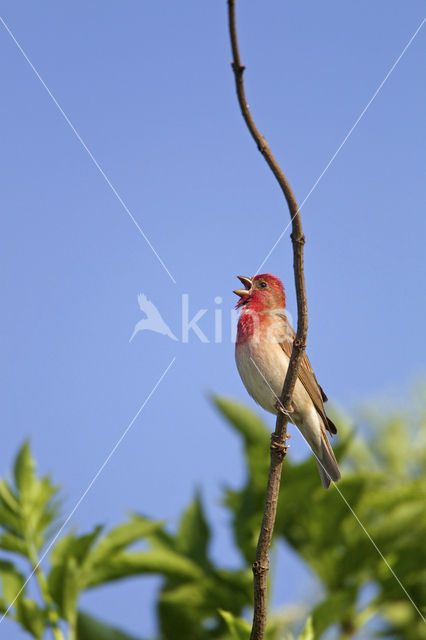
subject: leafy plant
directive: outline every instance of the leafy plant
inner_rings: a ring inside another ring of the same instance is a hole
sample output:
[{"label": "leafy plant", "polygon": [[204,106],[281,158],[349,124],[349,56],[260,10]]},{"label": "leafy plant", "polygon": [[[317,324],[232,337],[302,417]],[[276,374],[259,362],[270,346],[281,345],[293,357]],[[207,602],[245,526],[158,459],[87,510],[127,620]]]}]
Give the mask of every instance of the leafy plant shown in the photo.
[{"label": "leafy plant", "polygon": [[[75,530],[58,537],[42,564],[40,558],[59,526],[58,488],[46,477],[38,477],[28,442],[20,449],[14,464],[12,482],[0,481],[0,612],[21,625],[30,636],[42,640],[51,632],[56,640],[141,640],[79,611],[79,602],[82,592],[136,575],[156,574],[164,578],[157,599],[159,640],[247,640],[251,626],[243,616],[252,605],[252,583],[251,566],[262,516],[268,464],[269,432],[259,418],[244,407],[224,398],[214,398],[216,408],[243,440],[248,474],[243,487],[226,489],[222,500],[232,516],[232,535],[241,554],[241,568],[230,570],[216,565],[209,556],[210,530],[198,492],[182,515],[177,531],[170,532],[165,524],[134,513],[124,522],[106,532],[101,525],[80,536]],[[296,629],[305,625],[299,640],[318,638],[334,627],[342,639],[354,637],[374,617],[378,622],[373,633],[388,638],[418,640],[424,636],[424,624],[416,606],[425,614],[426,590],[426,546],[425,480],[426,444],[426,420],[423,411],[412,418],[368,412],[363,415],[364,428],[362,437],[355,437],[346,420],[339,418],[341,438],[335,449],[344,473],[340,485],[325,492],[318,481],[316,465],[312,459],[296,463],[286,459],[277,519],[275,540],[284,539],[316,575],[323,586],[324,596],[308,606],[304,602],[297,620],[284,612],[269,618],[266,640],[292,640]],[[40,594],[34,598],[28,596],[27,579],[32,572]]]},{"label": "leafy plant", "polygon": [[[26,597],[25,577],[8,558],[0,560],[1,599],[0,604],[2,613],[15,620],[35,638],[41,639],[47,629],[52,628],[56,639],[60,640],[67,636],[71,640],[95,637],[100,640],[130,640],[132,637],[113,629],[78,611],[79,598],[84,591],[135,575],[157,574],[165,578],[157,604],[161,637],[203,639],[208,632],[210,638],[227,638],[226,623],[217,611],[225,606],[232,614],[239,615],[251,600],[251,571],[246,567],[232,571],[215,566],[209,558],[208,549],[210,533],[202,505],[201,497],[197,494],[182,516],[178,530],[172,535],[163,524],[134,513],[129,520],[107,532],[100,525],[82,536],[73,531],[58,539],[49,554],[49,569],[46,576],[39,564],[39,554],[57,523],[58,511],[57,490],[47,478],[37,478],[28,442],[19,451],[14,468],[14,482],[10,485],[1,480],[0,488],[0,548],[11,554],[23,556],[36,576],[40,589],[40,604]],[[148,544],[148,550],[140,551],[132,547],[141,540]]]},{"label": "leafy plant", "polygon": [[[286,458],[275,529],[276,537],[284,539],[315,573],[325,587],[326,597],[313,608],[312,616],[316,638],[332,625],[339,624],[342,637],[351,637],[374,616],[381,616],[385,624],[385,638],[421,639],[425,632],[424,621],[426,597],[426,513],[424,507],[426,495],[426,479],[424,473],[426,458],[426,417],[423,410],[411,419],[395,415],[384,418],[370,412],[365,417],[371,422],[356,439],[343,416],[338,419],[341,436],[340,443],[334,449],[344,471],[342,481],[326,493],[319,484],[313,458],[297,464]],[[243,438],[248,472],[245,486],[240,490],[227,489],[224,502],[233,514],[233,527],[235,538],[247,561],[253,558],[261,519],[268,462],[266,454],[269,436],[259,419],[244,408],[226,399],[216,397],[215,402],[220,411]],[[367,586],[373,594],[368,602],[360,602]],[[398,581],[409,591],[407,596]],[[421,609],[420,614],[409,598]]]}]

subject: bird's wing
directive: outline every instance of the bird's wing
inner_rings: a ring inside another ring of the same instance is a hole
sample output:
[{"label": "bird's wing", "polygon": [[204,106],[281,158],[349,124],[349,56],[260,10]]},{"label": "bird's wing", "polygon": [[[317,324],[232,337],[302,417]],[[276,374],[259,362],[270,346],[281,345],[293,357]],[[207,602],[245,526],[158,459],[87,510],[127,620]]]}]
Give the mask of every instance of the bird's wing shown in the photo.
[{"label": "bird's wing", "polygon": [[[327,401],[327,397],[318,382],[312,368],[307,355],[304,351],[301,362],[299,369],[298,377],[311,399],[317,411],[322,418],[326,429],[333,434],[337,433],[336,427],[326,414],[323,403]],[[293,340],[296,334],[293,329],[289,326],[289,339],[279,343],[283,350],[290,359],[291,356]],[[288,323],[287,318],[285,319]]]},{"label": "bird's wing", "polygon": [[138,294],[138,301],[140,309],[146,314],[148,318],[153,319],[154,318],[163,322],[162,318],[160,313],[154,304],[149,300],[147,298],[144,294]]}]

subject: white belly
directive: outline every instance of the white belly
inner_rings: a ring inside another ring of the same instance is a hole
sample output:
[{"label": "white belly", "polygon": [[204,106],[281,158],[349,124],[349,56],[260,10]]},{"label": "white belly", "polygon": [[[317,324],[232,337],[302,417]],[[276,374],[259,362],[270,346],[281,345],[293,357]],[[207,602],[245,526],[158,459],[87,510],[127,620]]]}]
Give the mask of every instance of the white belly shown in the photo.
[{"label": "white belly", "polygon": [[[248,392],[258,404],[271,413],[276,414],[278,410],[274,407],[281,394],[288,365],[289,359],[279,344],[271,342],[266,350],[262,341],[250,340],[236,345],[236,364],[242,380]],[[293,402],[294,412],[291,420],[300,430],[311,446],[319,443],[321,438],[321,427],[320,418],[307,392],[301,382],[297,380],[293,396]]]}]

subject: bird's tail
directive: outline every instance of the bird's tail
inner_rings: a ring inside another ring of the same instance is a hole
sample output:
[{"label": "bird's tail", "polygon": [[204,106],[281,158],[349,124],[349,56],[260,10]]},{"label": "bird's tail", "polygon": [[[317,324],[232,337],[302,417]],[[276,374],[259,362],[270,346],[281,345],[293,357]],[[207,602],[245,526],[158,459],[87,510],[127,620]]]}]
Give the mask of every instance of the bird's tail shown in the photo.
[{"label": "bird's tail", "polygon": [[331,481],[337,482],[341,477],[337,462],[331,445],[325,432],[322,432],[321,443],[319,450],[316,453],[316,459],[324,489],[328,489]]}]

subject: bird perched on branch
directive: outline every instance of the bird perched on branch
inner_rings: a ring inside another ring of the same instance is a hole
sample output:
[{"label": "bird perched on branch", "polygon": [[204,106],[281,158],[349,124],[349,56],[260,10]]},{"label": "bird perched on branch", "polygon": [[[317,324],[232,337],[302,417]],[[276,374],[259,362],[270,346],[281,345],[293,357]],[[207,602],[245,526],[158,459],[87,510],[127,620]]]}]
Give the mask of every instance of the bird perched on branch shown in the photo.
[{"label": "bird perched on branch", "polygon": [[[252,278],[237,276],[245,288],[233,291],[241,298],[235,307],[241,310],[238,326],[235,355],[237,367],[243,382],[249,394],[266,410],[274,414],[283,409],[279,400],[287,371],[295,334],[285,314],[286,300],[283,285],[277,277],[269,274],[262,274]],[[326,415],[323,403],[327,401],[327,397],[318,383],[306,354],[304,352],[292,398],[293,410],[288,420],[297,426],[313,451],[317,462],[324,488],[328,488],[331,480],[338,481],[341,477],[335,457],[326,432],[333,434],[337,432],[335,425]]]}]

